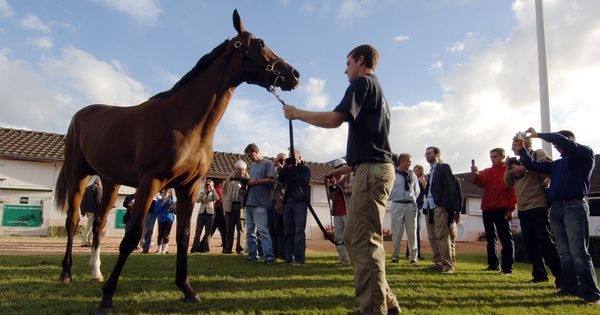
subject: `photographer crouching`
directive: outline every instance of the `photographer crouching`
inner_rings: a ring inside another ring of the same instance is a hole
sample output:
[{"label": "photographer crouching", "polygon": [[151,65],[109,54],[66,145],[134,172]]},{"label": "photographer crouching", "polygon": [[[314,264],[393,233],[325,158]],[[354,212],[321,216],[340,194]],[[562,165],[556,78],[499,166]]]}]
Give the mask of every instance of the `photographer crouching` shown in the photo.
[{"label": "photographer crouching", "polygon": [[284,165],[277,164],[278,169],[281,169],[277,180],[287,186],[283,197],[284,211],[284,231],[285,253],[286,263],[297,265],[305,265],[305,260],[306,240],[305,233],[307,214],[307,206],[306,201],[308,197],[309,185],[311,174],[310,169],[303,163],[299,150],[294,150],[295,159],[291,158],[287,158]]}]

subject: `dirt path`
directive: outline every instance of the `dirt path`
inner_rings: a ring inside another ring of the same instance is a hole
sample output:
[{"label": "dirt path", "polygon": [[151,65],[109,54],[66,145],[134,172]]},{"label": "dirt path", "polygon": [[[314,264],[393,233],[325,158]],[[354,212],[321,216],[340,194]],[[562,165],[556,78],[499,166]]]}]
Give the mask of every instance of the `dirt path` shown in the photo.
[{"label": "dirt path", "polygon": [[[0,237],[0,255],[63,255],[66,244],[66,238],[46,237]],[[322,252],[335,252],[335,247],[326,240],[307,240],[307,253]],[[481,253],[485,253],[485,242],[457,242],[457,253],[471,253],[476,252]],[[102,239],[102,253],[117,253],[121,239],[120,237],[107,237]],[[76,239],[72,254],[80,254],[89,255],[91,249],[80,246],[80,239]],[[211,253],[220,253],[220,249],[221,239],[213,239],[211,242]],[[422,251],[425,256],[430,256],[431,250],[427,240],[423,240],[422,245]],[[391,252],[391,242],[385,242],[384,245],[387,253]],[[174,243],[169,247],[169,252],[176,253],[176,247]],[[403,241],[403,248],[407,245]],[[135,252],[139,254],[139,250]]]}]

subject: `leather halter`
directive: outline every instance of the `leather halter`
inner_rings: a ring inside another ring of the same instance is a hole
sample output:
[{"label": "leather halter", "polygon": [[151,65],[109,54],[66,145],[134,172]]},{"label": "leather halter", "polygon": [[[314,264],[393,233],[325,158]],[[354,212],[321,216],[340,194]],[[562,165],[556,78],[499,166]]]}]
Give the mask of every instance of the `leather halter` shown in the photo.
[{"label": "leather halter", "polygon": [[278,58],[274,59],[269,62],[266,62],[257,58],[249,53],[248,47],[243,45],[241,41],[236,40],[233,45],[236,49],[240,49],[240,54],[243,58],[243,62],[249,59],[261,68],[263,68],[266,73],[272,74],[275,78],[271,86],[277,86],[279,79],[282,83],[284,81],[284,77],[279,70],[275,69],[277,63],[284,60],[282,58]]}]

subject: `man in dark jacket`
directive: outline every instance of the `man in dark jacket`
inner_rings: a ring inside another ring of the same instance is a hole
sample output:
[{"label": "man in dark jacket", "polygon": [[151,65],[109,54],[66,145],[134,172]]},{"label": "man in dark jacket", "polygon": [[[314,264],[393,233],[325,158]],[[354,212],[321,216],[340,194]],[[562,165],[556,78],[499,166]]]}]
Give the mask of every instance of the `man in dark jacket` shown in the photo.
[{"label": "man in dark jacket", "polygon": [[290,263],[303,265],[305,261],[306,239],[305,232],[307,216],[307,205],[306,200],[309,192],[310,170],[303,162],[299,151],[295,150],[295,162],[288,160],[278,176],[278,181],[286,185],[286,189],[283,197],[284,211],[283,219],[284,223],[284,231],[285,253],[286,262]]},{"label": "man in dark jacket", "polygon": [[440,161],[440,150],[436,147],[427,147],[425,156],[427,161],[430,165],[431,169],[426,190],[428,193],[423,208],[426,212],[428,237],[432,248],[433,256],[433,263],[432,267],[438,270],[445,274],[450,274],[454,273],[455,265],[454,243],[456,231],[456,222],[458,222],[460,215],[460,204],[458,194],[457,182],[449,165]]},{"label": "man in dark jacket", "polygon": [[590,147],[575,142],[575,136],[571,131],[565,130],[554,133],[537,133],[534,128],[529,128],[526,132],[529,138],[540,138],[553,144],[557,151],[561,154],[561,158],[550,162],[534,161],[524,146],[519,151],[521,163],[528,169],[552,176],[548,197],[551,204],[550,223],[556,239],[557,248],[561,263],[561,279],[559,295],[579,295],[583,296],[585,304],[600,306],[600,291],[591,257],[588,252],[589,240],[589,225],[588,221],[589,205],[584,198],[588,195],[590,187],[590,179],[595,163],[594,153]]},{"label": "man in dark jacket", "polygon": [[83,234],[83,239],[81,245],[83,247],[91,247],[93,238],[93,225],[95,217],[98,212],[102,194],[102,186],[99,177],[96,176],[92,178],[92,184],[87,187],[84,192],[82,199],[81,209],[80,210],[83,215],[87,217],[87,223],[86,228]]}]

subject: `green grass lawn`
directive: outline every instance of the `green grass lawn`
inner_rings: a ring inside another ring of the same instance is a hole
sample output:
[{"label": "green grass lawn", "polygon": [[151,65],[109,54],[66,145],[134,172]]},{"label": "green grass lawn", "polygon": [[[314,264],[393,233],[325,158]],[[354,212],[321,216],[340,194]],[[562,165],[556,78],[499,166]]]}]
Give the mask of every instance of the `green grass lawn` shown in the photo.
[{"label": "green grass lawn", "polygon": [[[292,266],[281,263],[269,266],[246,261],[245,257],[234,255],[191,255],[189,261],[190,282],[204,300],[199,304],[182,303],[183,296],[174,283],[175,255],[140,255],[136,253],[128,259],[113,302],[117,313],[278,314],[348,314],[356,311],[351,267],[336,266],[336,254],[313,254],[307,257],[308,266]],[[492,272],[479,271],[485,264],[485,256],[481,254],[463,254],[458,256],[457,272],[453,275],[443,275],[428,269],[430,260],[422,261],[418,267],[412,267],[406,262],[387,264],[387,278],[405,314],[600,314],[600,308],[582,305],[580,297],[553,297],[554,288],[552,283],[532,284],[526,282],[530,277],[530,264],[516,264],[513,276],[505,276]],[[73,283],[66,287],[59,284],[61,256],[0,256],[0,314],[88,314],[94,311],[101,298],[101,284],[90,281],[87,264],[89,256],[74,256]],[[117,255],[103,255],[102,269],[106,278],[115,263]]]}]

